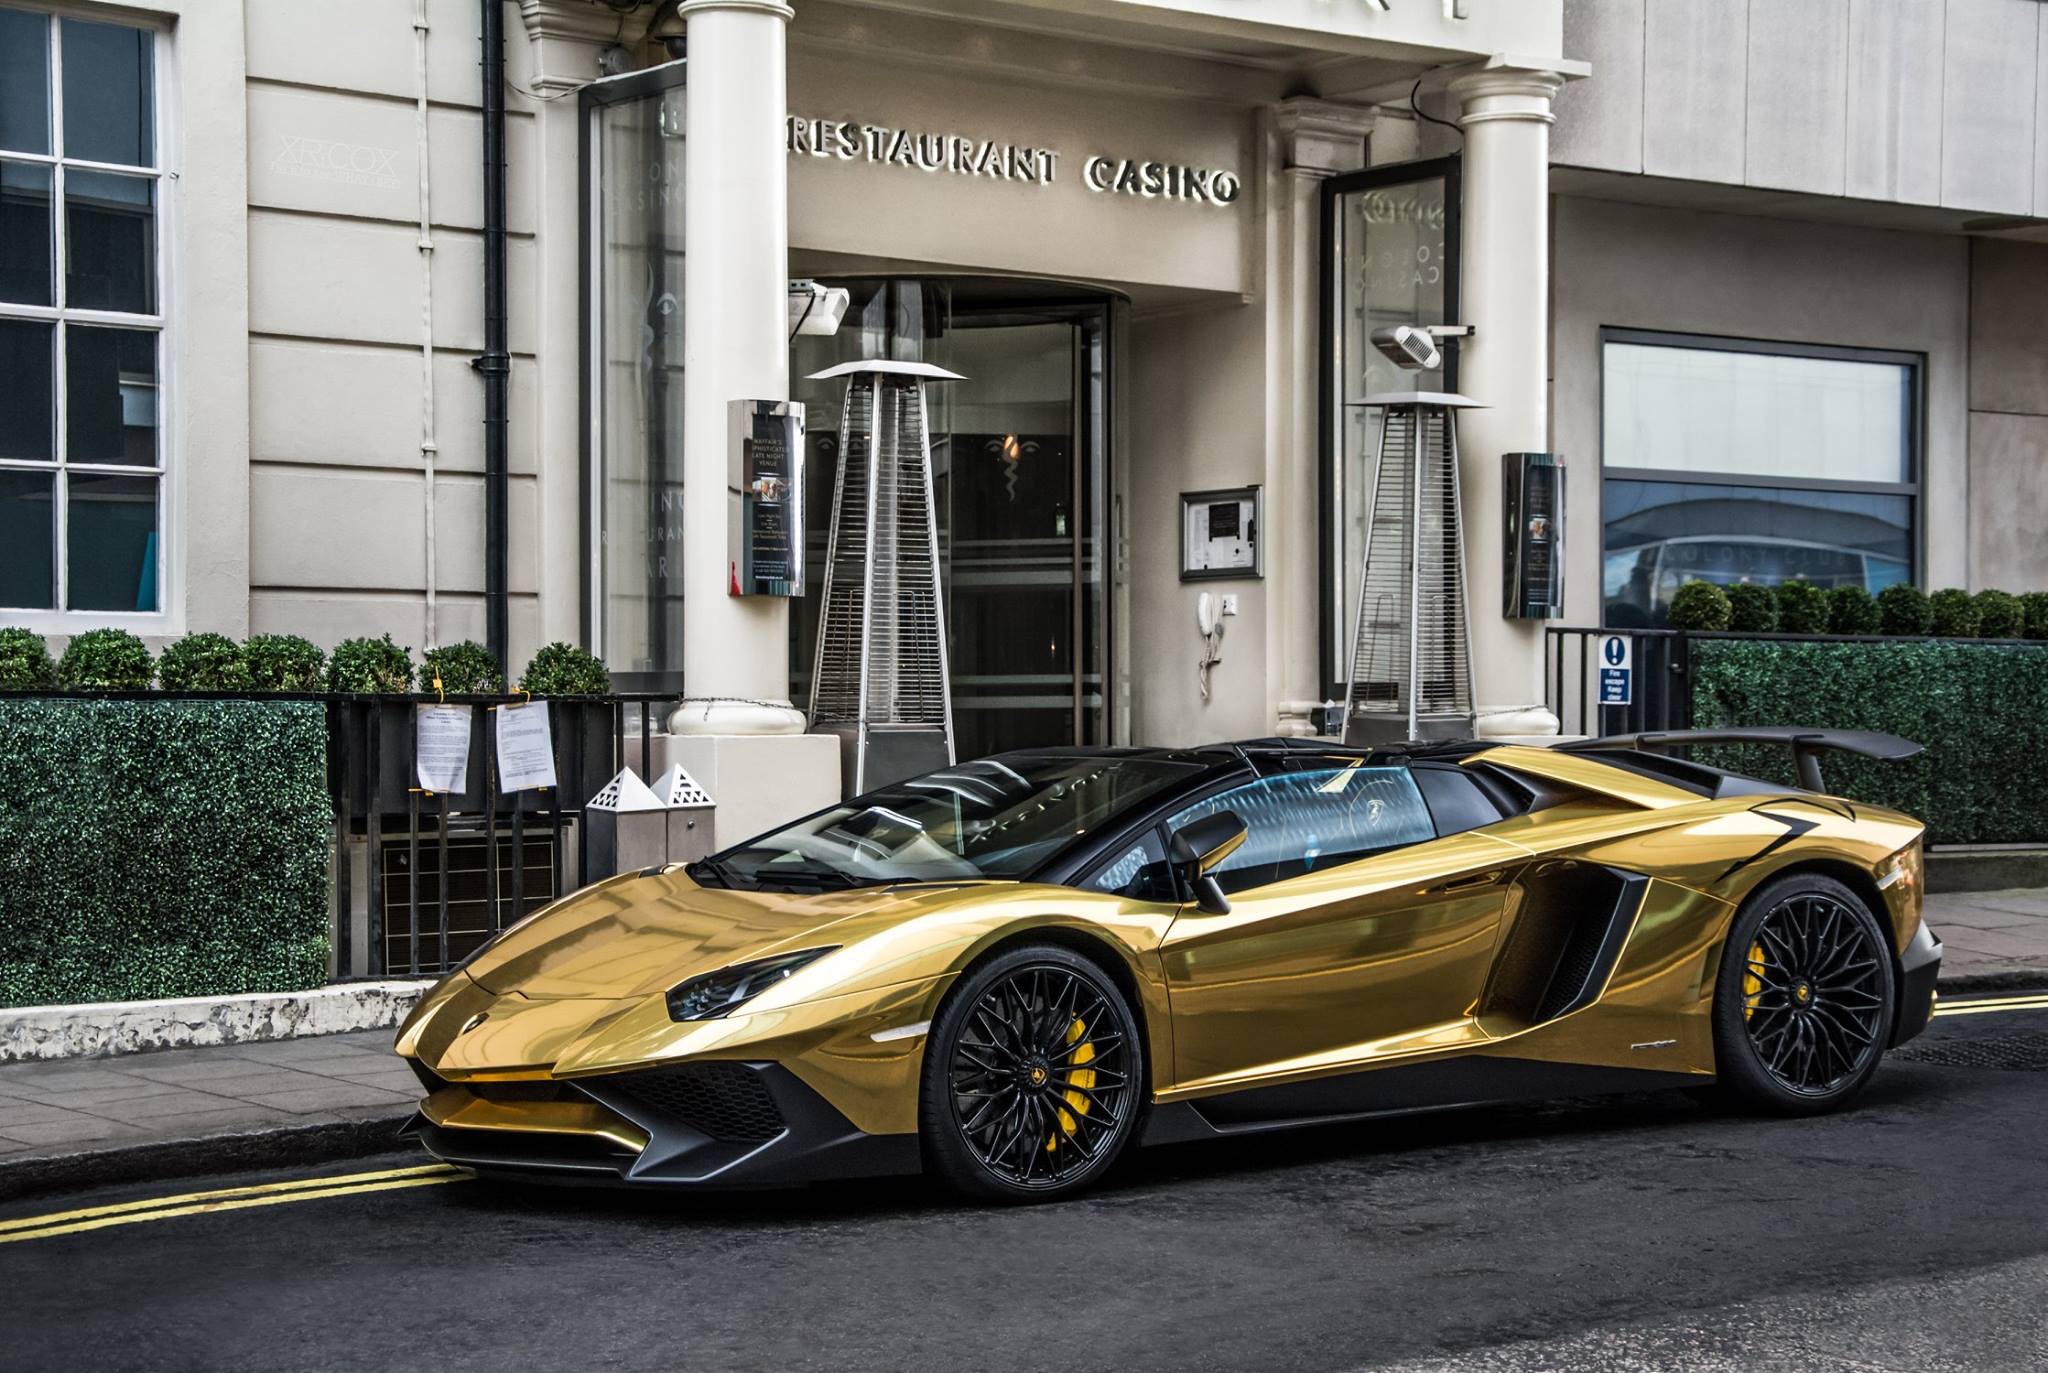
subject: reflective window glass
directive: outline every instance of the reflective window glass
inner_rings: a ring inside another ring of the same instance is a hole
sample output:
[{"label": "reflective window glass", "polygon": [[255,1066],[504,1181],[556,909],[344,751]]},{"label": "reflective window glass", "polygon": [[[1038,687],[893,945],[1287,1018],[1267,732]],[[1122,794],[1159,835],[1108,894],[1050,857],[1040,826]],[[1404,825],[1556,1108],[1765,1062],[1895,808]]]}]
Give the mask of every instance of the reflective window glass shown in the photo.
[{"label": "reflective window glass", "polygon": [[1198,802],[1170,818],[1168,832],[1223,810],[1235,813],[1248,826],[1248,839],[1211,871],[1226,892],[1242,890],[1346,863],[1376,852],[1431,840],[1436,835],[1427,808],[1407,768],[1354,766],[1314,768],[1263,778]]},{"label": "reflective window glass", "polygon": [[51,209],[53,176],[48,165],[0,160],[0,301],[45,306],[53,304],[52,231]]},{"label": "reflective window glass", "polygon": [[157,478],[141,476],[74,473],[68,478],[68,525],[67,604],[70,609],[121,612],[154,612],[158,607]]},{"label": "reflective window glass", "polygon": [[44,15],[20,10],[0,9],[0,149],[46,155],[50,153],[50,103],[48,18]]},{"label": "reflective window glass", "polygon": [[1823,587],[1859,585],[1874,593],[1893,583],[1911,580],[1913,500],[1911,495],[1609,478],[1603,483],[1605,624],[1616,627],[1661,627],[1667,623],[1671,597],[1685,581],[1778,583],[1798,577]]},{"label": "reflective window glass", "polygon": [[54,461],[52,358],[54,325],[40,322],[0,319],[0,398],[0,459]]},{"label": "reflective window glass", "polygon": [[149,314],[156,310],[155,251],[155,180],[149,177],[71,169],[65,176],[66,302],[69,307]]},{"label": "reflective window glass", "polygon": [[1911,479],[1909,439],[1913,410],[1914,368],[1898,363],[1609,341],[1603,348],[1603,457],[1607,467],[1857,482],[1903,482]]},{"label": "reflective window glass", "polygon": [[54,607],[54,535],[54,477],[47,473],[0,469],[0,607],[11,609],[48,609]]},{"label": "reflective window glass", "polygon": [[71,325],[66,330],[66,407],[69,462],[153,466],[157,460],[157,389],[156,334],[152,331]]},{"label": "reflective window glass", "polygon": [[154,165],[152,33],[135,28],[67,19],[62,21],[64,154],[67,158],[139,166]]}]

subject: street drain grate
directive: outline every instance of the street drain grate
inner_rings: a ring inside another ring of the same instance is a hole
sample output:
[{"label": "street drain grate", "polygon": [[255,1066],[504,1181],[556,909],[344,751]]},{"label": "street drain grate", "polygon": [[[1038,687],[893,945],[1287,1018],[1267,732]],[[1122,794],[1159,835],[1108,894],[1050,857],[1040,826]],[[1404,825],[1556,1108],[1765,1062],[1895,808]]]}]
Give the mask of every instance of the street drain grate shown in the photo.
[{"label": "street drain grate", "polygon": [[2048,1071],[2048,1033],[2023,1032],[2007,1035],[1982,1038],[1924,1041],[1899,1050],[1893,1055],[1897,1059],[1948,1066],[2015,1071]]}]

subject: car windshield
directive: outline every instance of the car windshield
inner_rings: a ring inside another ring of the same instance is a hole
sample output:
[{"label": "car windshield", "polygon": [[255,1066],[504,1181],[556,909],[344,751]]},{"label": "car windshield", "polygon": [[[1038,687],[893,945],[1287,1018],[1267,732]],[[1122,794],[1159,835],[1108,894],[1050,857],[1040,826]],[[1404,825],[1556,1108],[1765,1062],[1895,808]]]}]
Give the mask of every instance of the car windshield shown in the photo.
[{"label": "car windshield", "polygon": [[900,782],[713,856],[692,868],[693,877],[731,886],[839,887],[898,882],[1024,878],[1068,843],[1200,770],[1197,764],[1158,758],[1012,754],[968,763]]}]

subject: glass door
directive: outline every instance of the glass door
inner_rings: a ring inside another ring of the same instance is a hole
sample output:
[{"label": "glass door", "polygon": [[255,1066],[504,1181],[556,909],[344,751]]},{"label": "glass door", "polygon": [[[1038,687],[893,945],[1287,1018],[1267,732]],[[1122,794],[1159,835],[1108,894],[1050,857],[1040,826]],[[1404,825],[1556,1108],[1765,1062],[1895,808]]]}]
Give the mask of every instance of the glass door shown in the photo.
[{"label": "glass door", "polygon": [[[835,363],[863,357],[926,361],[963,375],[964,381],[928,383],[927,396],[957,750],[962,759],[1023,747],[1106,742],[1108,445],[1109,301],[1017,282],[897,279],[843,282],[854,298],[837,335],[794,340],[792,395],[807,405],[808,558],[822,574],[838,460],[838,429],[845,382],[810,382],[805,377]],[[792,699],[806,703],[817,627],[819,577],[792,616]]]}]

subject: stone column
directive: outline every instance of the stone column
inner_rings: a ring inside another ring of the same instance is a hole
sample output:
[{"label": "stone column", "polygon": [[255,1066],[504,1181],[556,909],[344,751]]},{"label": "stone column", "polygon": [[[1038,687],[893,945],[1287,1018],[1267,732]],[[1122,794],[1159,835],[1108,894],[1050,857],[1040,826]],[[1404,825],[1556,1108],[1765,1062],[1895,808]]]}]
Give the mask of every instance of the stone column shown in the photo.
[{"label": "stone column", "polygon": [[[1481,737],[1556,735],[1559,723],[1544,703],[1543,622],[1506,618],[1502,613],[1504,567],[1501,454],[1548,448],[1549,266],[1548,140],[1553,95],[1566,78],[1558,71],[1517,67],[1497,60],[1450,81],[1464,135],[1460,322],[1475,326],[1476,336],[1460,341],[1459,390],[1488,408],[1462,411],[1459,421],[1475,703]],[[1579,482],[1598,475],[1581,468]]]},{"label": "stone column", "polygon": [[1321,601],[1319,427],[1321,290],[1321,191],[1329,178],[1362,170],[1377,117],[1373,108],[1299,96],[1273,106],[1274,161],[1272,230],[1275,246],[1268,300],[1270,395],[1276,421],[1266,469],[1267,682],[1280,735],[1313,735],[1310,714],[1322,700],[1321,649],[1324,632]]},{"label": "stone column", "polygon": [[671,756],[692,772],[717,800],[716,839],[722,845],[839,799],[836,740],[803,734],[804,717],[788,704],[788,605],[781,598],[733,596],[728,550],[728,405],[731,400],[788,398],[786,99],[785,38],[793,11],[779,0],[681,0],[690,60],[686,88],[684,418],[684,676],[688,697],[670,719]]}]

